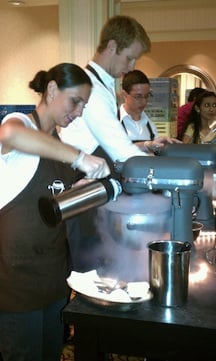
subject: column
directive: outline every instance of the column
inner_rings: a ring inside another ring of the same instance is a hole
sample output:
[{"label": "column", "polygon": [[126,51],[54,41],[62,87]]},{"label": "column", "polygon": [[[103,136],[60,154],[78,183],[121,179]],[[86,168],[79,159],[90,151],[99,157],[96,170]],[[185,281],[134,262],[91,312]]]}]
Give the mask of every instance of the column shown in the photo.
[{"label": "column", "polygon": [[116,14],[120,13],[120,0],[59,0],[59,22],[60,44],[60,62],[73,62],[83,67],[86,65],[87,61],[91,59],[96,49],[99,38],[99,34],[102,27],[108,18]]}]

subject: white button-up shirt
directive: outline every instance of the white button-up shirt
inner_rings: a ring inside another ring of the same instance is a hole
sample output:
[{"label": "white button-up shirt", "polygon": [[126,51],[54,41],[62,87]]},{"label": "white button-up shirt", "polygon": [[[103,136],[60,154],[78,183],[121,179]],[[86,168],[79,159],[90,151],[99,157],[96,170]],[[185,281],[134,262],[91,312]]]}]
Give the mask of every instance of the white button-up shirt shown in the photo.
[{"label": "white button-up shirt", "polygon": [[68,127],[61,129],[60,135],[62,140],[89,154],[93,153],[96,148],[100,145],[108,154],[113,161],[124,161],[133,156],[146,156],[147,154],[143,152],[136,146],[130,140],[117,116],[117,109],[115,89],[115,80],[102,68],[97,64],[92,61],[88,62],[96,71],[104,84],[101,83],[92,72],[87,69],[85,70],[92,80],[93,86],[92,91],[88,103],[85,108],[81,117],[76,118]]},{"label": "white button-up shirt", "polygon": [[156,139],[158,136],[158,134],[156,126],[149,118],[145,112],[144,111],[141,113],[140,120],[136,121],[127,113],[124,107],[123,103],[120,107],[120,121],[123,122],[129,138],[132,140],[141,140],[139,141],[147,140],[151,140],[151,135],[147,126],[148,122],[150,126],[155,137]]}]

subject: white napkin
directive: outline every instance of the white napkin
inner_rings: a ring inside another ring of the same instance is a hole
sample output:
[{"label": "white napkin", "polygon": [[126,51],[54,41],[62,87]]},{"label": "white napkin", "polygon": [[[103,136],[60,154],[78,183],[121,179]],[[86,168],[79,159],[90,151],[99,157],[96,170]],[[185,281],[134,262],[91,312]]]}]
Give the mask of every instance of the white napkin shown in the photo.
[{"label": "white napkin", "polygon": [[[127,285],[127,291],[121,289],[117,289],[108,294],[100,292],[99,291],[95,283],[97,281],[101,281],[101,279],[98,275],[96,270],[92,270],[92,271],[81,273],[74,271],[72,271],[70,275],[67,279],[68,284],[71,288],[80,293],[87,296],[109,301],[112,302],[131,303],[136,302],[140,302],[151,298],[151,294],[149,291],[149,286],[148,282],[129,282]],[[130,298],[132,297],[139,298],[137,301]]]},{"label": "white napkin", "polygon": [[95,281],[100,281],[100,279],[98,275],[97,274],[96,270],[93,270],[88,272],[82,273],[74,271],[72,271],[70,275],[67,279],[67,282],[70,287],[75,290],[81,293],[88,295],[93,293],[93,294],[98,292],[98,289],[95,283]]}]

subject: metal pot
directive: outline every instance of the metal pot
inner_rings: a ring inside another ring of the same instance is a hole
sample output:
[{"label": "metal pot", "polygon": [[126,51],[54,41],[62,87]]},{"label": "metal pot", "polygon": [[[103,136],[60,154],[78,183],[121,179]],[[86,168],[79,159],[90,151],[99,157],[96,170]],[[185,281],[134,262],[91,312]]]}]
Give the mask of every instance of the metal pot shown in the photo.
[{"label": "metal pot", "polygon": [[149,192],[146,193],[133,195],[121,194],[116,202],[111,202],[102,207],[101,211],[105,213],[103,218],[106,219],[106,223],[109,233],[114,240],[126,247],[134,249],[141,249],[146,248],[146,244],[151,241],[161,239],[170,240],[171,202],[171,198],[160,194],[156,194]]}]

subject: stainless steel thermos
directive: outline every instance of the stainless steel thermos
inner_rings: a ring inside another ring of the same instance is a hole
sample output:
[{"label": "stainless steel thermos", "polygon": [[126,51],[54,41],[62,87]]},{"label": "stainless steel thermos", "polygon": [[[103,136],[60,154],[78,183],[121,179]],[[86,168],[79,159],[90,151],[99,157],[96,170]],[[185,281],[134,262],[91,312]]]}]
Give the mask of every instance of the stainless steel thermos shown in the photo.
[{"label": "stainless steel thermos", "polygon": [[95,180],[84,185],[74,187],[57,195],[53,197],[41,197],[39,200],[39,211],[42,218],[45,223],[50,226],[55,226],[60,223],[60,222],[80,213],[92,208],[100,206],[106,203],[111,200],[115,200],[122,190],[120,183],[116,180],[111,178],[103,178],[105,179]]}]

